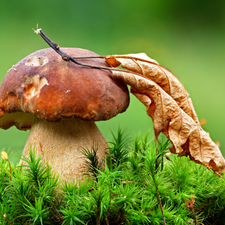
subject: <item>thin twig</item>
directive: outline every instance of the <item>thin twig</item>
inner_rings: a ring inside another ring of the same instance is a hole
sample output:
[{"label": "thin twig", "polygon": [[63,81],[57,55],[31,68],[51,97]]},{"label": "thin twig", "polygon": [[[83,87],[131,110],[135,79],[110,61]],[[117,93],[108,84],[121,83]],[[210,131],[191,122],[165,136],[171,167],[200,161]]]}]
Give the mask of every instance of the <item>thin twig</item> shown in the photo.
[{"label": "thin twig", "polygon": [[35,31],[38,35],[39,33],[41,37],[46,41],[49,46],[53,49],[61,56],[63,60],[67,61],[71,61],[75,63],[76,64],[89,67],[94,68],[101,69],[110,70],[113,68],[105,67],[104,67],[92,65],[81,63],[74,59],[76,57],[73,57],[62,51],[57,43],[54,42],[46,36],[44,32],[40,29],[38,29]]},{"label": "thin twig", "polygon": [[[74,63],[79,65],[88,67],[98,69],[102,69],[112,71],[124,72],[134,74],[145,78],[148,79],[147,77],[143,75],[132,71],[115,68],[109,67],[99,66],[87,64],[79,62],[76,60],[74,59],[80,59],[97,58],[106,58],[106,56],[83,56],[73,57],[62,51],[57,43],[53,42],[50,38],[49,39],[46,35],[41,29],[38,29],[34,32],[41,35],[40,36],[47,42],[47,44],[61,56],[63,60],[67,61],[71,61]],[[128,57],[124,57],[126,58],[130,58],[129,55]]]},{"label": "thin twig", "polygon": [[163,225],[167,224],[165,222],[165,216],[163,211],[162,204],[159,192],[157,184],[155,179],[155,175],[153,173],[152,176],[156,189],[157,194],[160,207],[160,208],[162,215],[163,221]]},{"label": "thin twig", "polygon": [[111,204],[111,200],[110,199],[109,204],[106,218],[106,224],[109,225],[109,219],[108,221],[110,209]]},{"label": "thin twig", "polygon": [[9,224],[14,225],[3,215],[0,211],[0,214]]},{"label": "thin twig", "polygon": [[11,174],[12,176],[11,168],[11,164],[9,160],[7,159],[5,160],[9,163],[10,171],[10,181],[12,181],[12,179]]},{"label": "thin twig", "polygon": [[[174,76],[175,76],[169,69],[161,65],[155,61],[150,60],[137,57],[130,55],[112,55],[113,57],[118,58],[126,59],[137,60],[144,62],[153,64],[157,66],[161,69],[162,73],[163,73],[167,76],[165,72],[164,70],[163,72],[163,69],[167,70],[169,72]],[[98,56],[80,56],[72,57],[75,59],[96,58],[106,58],[110,56],[108,55],[102,55]],[[116,68],[110,68],[113,70]]]}]

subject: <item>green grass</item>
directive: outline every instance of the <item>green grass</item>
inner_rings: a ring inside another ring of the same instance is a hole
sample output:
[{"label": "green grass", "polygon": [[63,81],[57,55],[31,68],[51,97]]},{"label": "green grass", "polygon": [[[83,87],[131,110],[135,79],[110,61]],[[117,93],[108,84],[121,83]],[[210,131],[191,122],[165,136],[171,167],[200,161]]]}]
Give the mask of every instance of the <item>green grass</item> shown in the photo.
[{"label": "green grass", "polygon": [[[191,161],[186,157],[179,158],[175,155],[166,155],[170,143],[164,136],[160,137],[161,145],[152,142],[147,135],[142,138],[137,137],[134,141],[129,140],[120,128],[117,134],[113,134],[113,139],[110,143],[109,153],[105,160],[105,169],[101,169],[100,163],[96,157],[96,147],[82,150],[87,159],[86,173],[90,174],[88,179],[78,185],[71,182],[59,182],[58,176],[54,175],[48,165],[43,165],[39,157],[35,157],[35,150],[31,149],[29,158],[24,158],[29,167],[22,167],[1,159],[0,164],[0,224],[99,224],[163,224],[164,219],[166,224],[201,224],[223,224],[225,219],[225,191],[224,176],[217,176],[211,171]],[[10,174],[10,164],[12,170]]]}]

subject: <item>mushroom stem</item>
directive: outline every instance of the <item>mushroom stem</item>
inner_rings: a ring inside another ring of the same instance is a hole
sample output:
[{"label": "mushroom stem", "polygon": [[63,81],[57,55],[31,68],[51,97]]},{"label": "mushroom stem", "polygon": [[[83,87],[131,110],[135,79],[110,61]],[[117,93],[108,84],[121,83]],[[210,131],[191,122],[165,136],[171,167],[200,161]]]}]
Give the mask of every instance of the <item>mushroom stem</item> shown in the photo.
[{"label": "mushroom stem", "polygon": [[78,118],[74,118],[64,119],[57,123],[51,122],[35,117],[32,125],[30,133],[23,152],[23,155],[27,157],[31,146],[35,146],[35,151],[38,156],[44,153],[41,160],[46,161],[52,166],[54,172],[60,172],[60,179],[68,181],[69,179],[73,179],[77,181],[83,180],[83,173],[85,161],[84,157],[80,151],[82,148],[86,148],[91,149],[92,145],[98,146],[97,156],[100,160],[104,160],[106,149],[108,148],[108,144],[99,130],[93,121],[85,121]]}]

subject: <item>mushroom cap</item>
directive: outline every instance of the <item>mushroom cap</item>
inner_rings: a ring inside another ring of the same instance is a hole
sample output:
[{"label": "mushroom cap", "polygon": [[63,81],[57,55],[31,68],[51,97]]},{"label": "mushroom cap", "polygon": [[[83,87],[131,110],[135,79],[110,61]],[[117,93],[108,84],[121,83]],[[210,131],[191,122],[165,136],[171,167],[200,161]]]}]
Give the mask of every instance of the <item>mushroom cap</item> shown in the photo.
[{"label": "mushroom cap", "polygon": [[[64,61],[53,49],[49,48],[37,51],[24,58],[10,69],[4,78],[0,87],[0,128],[7,129],[14,125],[19,129],[24,130],[30,129],[34,115],[48,121],[59,121],[63,118],[77,117],[84,120],[93,120],[91,121],[107,120],[126,110],[129,104],[129,93],[126,85],[112,79],[111,71],[100,69],[96,69],[85,66],[78,65],[70,61]],[[66,53],[72,56],[99,56],[95,53],[87,50],[76,48],[60,48]],[[103,58],[87,58],[77,60],[86,64],[109,67]]]}]

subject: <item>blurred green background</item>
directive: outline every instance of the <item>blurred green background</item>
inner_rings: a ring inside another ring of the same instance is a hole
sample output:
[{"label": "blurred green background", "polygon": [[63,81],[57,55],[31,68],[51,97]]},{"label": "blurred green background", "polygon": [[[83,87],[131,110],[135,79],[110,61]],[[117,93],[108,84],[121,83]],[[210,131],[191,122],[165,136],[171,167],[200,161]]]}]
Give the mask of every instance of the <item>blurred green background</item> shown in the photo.
[{"label": "blurred green background", "polygon": [[[48,47],[44,41],[39,36],[34,34],[32,28],[36,29],[37,23],[49,37],[63,47],[78,47],[88,49],[102,55],[111,54],[123,54],[144,52],[172,71],[181,81],[191,97],[199,118],[205,118],[207,123],[203,128],[210,133],[213,140],[220,142],[222,151],[225,156],[225,144],[224,133],[225,121],[224,117],[225,105],[225,65],[224,61],[225,43],[225,1],[193,0],[186,1],[174,0],[141,0],[137,1],[125,0],[94,0],[86,0],[82,1],[74,0],[42,0],[36,1],[24,0],[20,1],[16,0],[5,1],[1,0],[0,5],[0,66],[0,81],[4,77],[8,69],[27,55],[37,50]],[[100,129],[108,141],[111,139],[110,129],[115,132],[119,126],[127,130],[131,137],[137,135],[144,135],[148,130],[153,135],[153,126],[151,120],[145,112],[145,107],[132,96],[130,106],[126,112],[111,120],[97,123]],[[14,157],[14,153],[20,154],[26,141],[29,132],[19,131],[11,127],[8,131],[0,130],[0,148],[12,153],[11,157]]]}]

